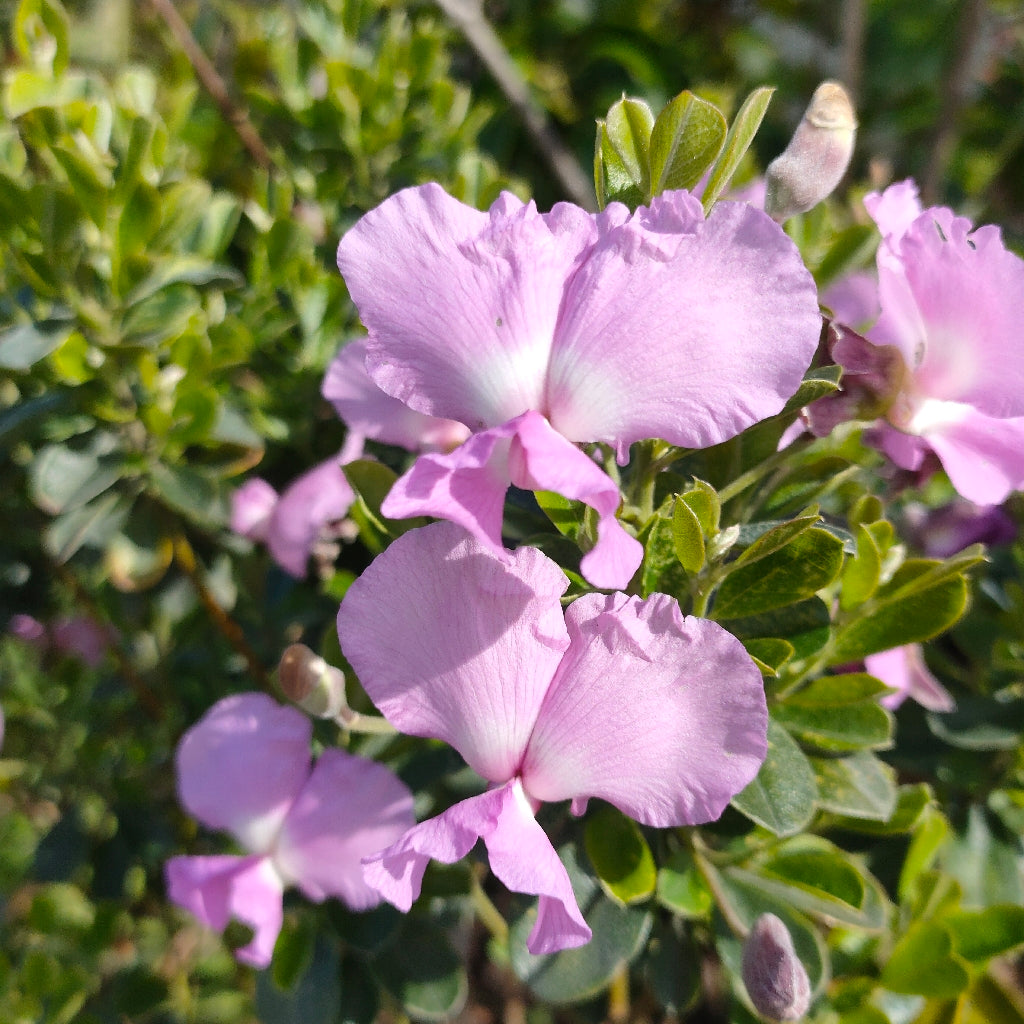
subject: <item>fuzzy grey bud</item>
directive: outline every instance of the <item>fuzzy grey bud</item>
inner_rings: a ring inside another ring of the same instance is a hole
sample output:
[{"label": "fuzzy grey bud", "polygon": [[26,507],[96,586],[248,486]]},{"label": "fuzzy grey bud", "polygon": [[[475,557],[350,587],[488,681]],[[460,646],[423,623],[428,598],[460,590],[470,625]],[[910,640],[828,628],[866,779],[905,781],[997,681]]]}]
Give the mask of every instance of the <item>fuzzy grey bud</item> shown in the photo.
[{"label": "fuzzy grey bud", "polygon": [[804,115],[785,151],[767,167],[765,211],[779,223],[794,215],[809,210],[832,193],[844,175],[853,152],[857,123],[850,97],[842,85],[833,81],[827,81],[818,86]]},{"label": "fuzzy grey bud", "polygon": [[285,696],[311,715],[324,718],[336,718],[346,709],[345,684],[344,674],[338,669],[330,665],[305,645],[297,643],[291,645],[285,650],[279,663],[278,678],[281,689]]},{"label": "fuzzy grey bud", "polygon": [[759,1013],[775,1021],[797,1021],[805,1015],[810,1003],[810,985],[807,973],[796,954],[790,934],[784,923],[775,914],[765,913],[756,920],[744,946],[742,964],[742,977],[752,1003]]}]

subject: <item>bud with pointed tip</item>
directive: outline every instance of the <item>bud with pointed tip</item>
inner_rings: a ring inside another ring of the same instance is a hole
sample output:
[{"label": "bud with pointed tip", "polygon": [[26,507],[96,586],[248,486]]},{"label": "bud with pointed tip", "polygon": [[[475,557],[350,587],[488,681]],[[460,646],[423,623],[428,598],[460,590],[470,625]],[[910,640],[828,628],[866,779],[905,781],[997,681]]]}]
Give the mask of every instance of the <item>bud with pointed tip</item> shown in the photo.
[{"label": "bud with pointed tip", "polygon": [[345,682],[344,674],[317,655],[306,644],[294,643],[285,650],[279,664],[278,677],[280,687],[285,696],[308,713],[317,717],[335,719],[346,709]]},{"label": "bud with pointed tip", "polygon": [[785,151],[770,164],[766,172],[766,188],[765,211],[779,223],[794,215],[809,210],[833,192],[845,173],[853,151],[857,122],[850,98],[843,86],[835,81],[825,81],[817,88],[805,113]]},{"label": "bud with pointed tip", "polygon": [[767,913],[761,915],[754,923],[743,950],[742,977],[752,1003],[760,1014],[777,1021],[796,1021],[804,1016],[810,1004],[810,982],[806,971],[796,954],[790,934],[784,923],[774,914]]}]

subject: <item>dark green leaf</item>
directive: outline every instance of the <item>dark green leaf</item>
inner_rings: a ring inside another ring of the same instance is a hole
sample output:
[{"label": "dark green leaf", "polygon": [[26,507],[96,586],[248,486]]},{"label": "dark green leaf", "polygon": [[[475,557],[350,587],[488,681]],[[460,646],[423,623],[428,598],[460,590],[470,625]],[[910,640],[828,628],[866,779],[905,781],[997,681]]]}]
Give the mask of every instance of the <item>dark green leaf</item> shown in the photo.
[{"label": "dark green leaf", "polygon": [[257,973],[255,999],[256,1011],[262,1024],[293,1024],[298,1021],[308,1024],[335,1024],[341,1006],[342,994],[339,982],[339,957],[336,944],[322,936],[317,938],[308,968],[290,989],[284,990],[276,984],[273,971],[262,971]]},{"label": "dark green leaf", "polygon": [[935,713],[927,715],[929,727],[934,734],[946,742],[960,749],[980,751],[1013,750],[1019,746],[1024,736],[1024,700],[982,698],[969,695],[959,699],[954,711],[941,714]]},{"label": "dark green leaf", "polygon": [[823,751],[836,752],[852,751],[865,748],[884,748],[891,744],[893,728],[893,716],[876,702],[871,700],[839,705],[799,703],[791,699],[776,706],[773,711],[774,716],[804,743]]},{"label": "dark green leaf", "polygon": [[758,523],[746,524],[741,532],[739,544],[747,541],[748,546],[737,558],[733,564],[738,566],[761,559],[783,548],[801,534],[821,521],[820,515],[816,510],[792,520],[762,524]]},{"label": "dark green leaf", "polygon": [[594,935],[588,944],[551,955],[532,956],[526,949],[526,940],[536,920],[536,908],[531,908],[513,926],[510,933],[510,956],[512,968],[538,998],[556,1005],[564,1005],[586,1000],[605,989],[614,975],[640,953],[650,932],[652,917],[651,913],[635,907],[624,907],[607,899],[596,881],[580,868],[573,847],[567,846],[559,851],[568,871],[578,903]]},{"label": "dark green leaf", "polygon": [[783,726],[770,718],[768,730],[768,754],[756,778],[732,800],[732,806],[758,824],[779,836],[795,834],[813,818],[817,793],[814,773],[808,760]]},{"label": "dark green leaf", "polygon": [[169,507],[181,513],[197,525],[205,527],[220,527],[228,522],[228,510],[226,493],[220,481],[188,466],[157,463],[150,468],[150,480],[153,492]]},{"label": "dark green leaf", "polygon": [[844,612],[865,603],[875,592],[879,583],[882,565],[882,556],[873,533],[861,523],[856,530],[856,556],[848,560],[842,572],[840,595],[840,607]]},{"label": "dark green leaf", "polygon": [[440,1020],[458,1013],[465,1001],[468,989],[467,975],[459,957],[452,947],[443,929],[429,920],[415,916],[408,916],[394,941],[371,962],[370,967],[380,983],[394,996],[409,1016],[426,1021]]},{"label": "dark green leaf", "polygon": [[754,616],[731,619],[728,629],[743,641],[766,638],[784,639],[794,647],[794,658],[806,658],[821,649],[830,636],[830,618],[828,609],[820,598],[814,597],[795,605]]},{"label": "dark green leaf", "polygon": [[840,571],[843,559],[843,544],[832,533],[819,528],[809,528],[800,533],[782,548],[754,562],[742,564],[730,571],[718,590],[712,616],[718,620],[749,616],[800,602],[832,582]]},{"label": "dark green leaf", "polygon": [[794,656],[794,648],[792,644],[785,640],[773,638],[755,638],[743,640],[745,648],[758,665],[763,674],[773,677],[777,676],[779,669]]},{"label": "dark green leaf", "polygon": [[960,910],[944,917],[943,922],[951,931],[956,952],[961,956],[974,963],[984,963],[1024,944],[1024,907],[1011,904],[999,904],[980,910]]},{"label": "dark green leaf", "polygon": [[32,499],[41,509],[52,516],[80,508],[110,488],[121,476],[122,468],[119,456],[103,454],[109,447],[105,439],[97,434],[87,450],[77,451],[62,444],[50,444],[41,449],[31,464],[29,472],[29,486]]}]

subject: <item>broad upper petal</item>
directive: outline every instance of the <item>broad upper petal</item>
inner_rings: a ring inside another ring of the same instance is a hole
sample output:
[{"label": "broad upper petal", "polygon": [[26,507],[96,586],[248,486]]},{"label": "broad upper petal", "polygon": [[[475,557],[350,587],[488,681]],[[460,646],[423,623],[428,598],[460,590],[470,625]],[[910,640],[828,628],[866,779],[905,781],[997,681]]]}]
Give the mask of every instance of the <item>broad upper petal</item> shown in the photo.
[{"label": "broad upper petal", "polygon": [[332,403],[339,416],[351,431],[373,440],[402,447],[410,451],[433,450],[448,450],[463,442],[470,432],[464,425],[455,421],[424,415],[382,391],[369,377],[365,367],[366,340],[360,339],[348,342],[329,365],[322,387],[323,397]]},{"label": "broad upper petal", "polygon": [[611,589],[627,587],[643,558],[643,545],[625,530],[615,516],[622,499],[619,488],[595,462],[551,427],[539,413],[531,412],[518,418],[509,456],[509,467],[512,483],[524,489],[553,491],[567,498],[581,501],[595,509],[599,516],[597,544],[582,558],[581,571],[585,578],[596,587]]},{"label": "broad upper petal", "polygon": [[415,827],[390,848],[364,861],[367,881],[398,908],[407,911],[419,893],[423,872],[430,859],[450,864],[464,857],[481,837],[485,841],[493,874],[513,891],[540,896],[538,917],[527,943],[530,953],[541,954],[578,946],[590,940],[591,932],[580,912],[565,868],[535,818],[518,779],[499,788],[460,802],[440,815]]},{"label": "broad upper petal", "polygon": [[255,933],[250,944],[235,951],[237,960],[258,968],[264,968],[271,962],[274,946],[283,922],[283,885],[268,858],[261,856],[240,857],[226,856],[181,856],[172,858],[164,865],[168,899],[187,910],[204,924],[221,933],[234,918],[251,927]]},{"label": "broad upper petal", "polygon": [[705,222],[699,202],[687,192],[667,192],[626,220],[614,203],[600,217],[601,238],[570,282],[556,335],[544,411],[553,427],[571,440],[627,444],[654,436],[686,447],[704,447],[725,440],[759,420],[777,413],[797,388],[818,344],[822,324],[815,285],[794,244],[766,214],[741,203],[720,203]]},{"label": "broad upper petal", "polygon": [[682,615],[675,600],[659,593],[647,598],[591,594],[576,600],[565,613],[571,642],[543,704],[523,762],[522,779],[529,796],[546,801],[572,799],[579,813],[589,797],[602,797],[638,821],[660,827],[699,823],[717,819],[733,796],[755,777],[766,754],[767,711],[761,675],[739,641],[715,622]]},{"label": "broad upper petal", "polygon": [[338,625],[342,649],[371,699],[392,724],[404,732],[441,739],[453,745],[479,774],[493,782],[505,782],[516,772],[542,700],[568,641],[559,598],[569,584],[557,564],[529,546],[510,554],[507,566],[458,525],[438,523],[407,533],[392,543],[350,587],[339,610]]},{"label": "broad upper petal", "polygon": [[183,735],[176,752],[178,791],[182,806],[208,827],[230,831],[249,850],[262,853],[268,851],[291,804],[309,777],[311,725],[307,717],[293,708],[282,706],[263,693],[246,693],[223,698]]},{"label": "broad upper petal", "polygon": [[288,813],[273,855],[278,870],[297,885],[308,898],[318,901],[333,895],[355,910],[365,910],[379,903],[379,895],[364,883],[361,858],[389,846],[415,824],[412,795],[406,786],[385,766],[334,748],[326,750],[318,759],[309,778]]},{"label": "broad upper petal", "polygon": [[362,217],[338,244],[338,265],[370,336],[367,369],[381,389],[421,412],[460,421],[475,430],[497,425],[530,408],[540,408],[553,335],[566,281],[596,235],[593,218],[582,210],[564,204],[545,216],[506,192],[485,214],[450,198],[436,183],[402,190]]}]

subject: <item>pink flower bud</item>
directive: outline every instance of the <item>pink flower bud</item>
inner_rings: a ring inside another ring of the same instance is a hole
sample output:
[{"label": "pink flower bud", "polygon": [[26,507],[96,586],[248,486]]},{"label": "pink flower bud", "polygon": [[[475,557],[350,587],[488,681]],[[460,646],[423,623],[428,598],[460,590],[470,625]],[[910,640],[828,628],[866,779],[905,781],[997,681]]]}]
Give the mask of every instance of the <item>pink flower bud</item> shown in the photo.
[{"label": "pink flower bud", "polygon": [[754,923],[743,950],[742,977],[752,1003],[760,1014],[777,1021],[796,1021],[803,1017],[810,1005],[810,982],[806,971],[796,954],[790,934],[784,923],[774,914],[767,913],[761,915]]},{"label": "pink flower bud", "polygon": [[817,88],[805,113],[785,151],[770,164],[766,172],[765,212],[780,223],[793,215],[809,210],[832,193],[844,175],[852,154],[857,124],[851,100],[843,86],[836,82],[826,81]]}]

